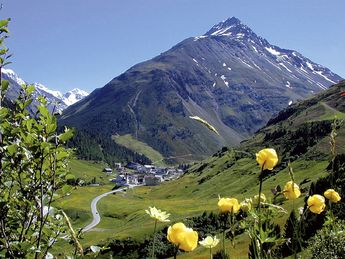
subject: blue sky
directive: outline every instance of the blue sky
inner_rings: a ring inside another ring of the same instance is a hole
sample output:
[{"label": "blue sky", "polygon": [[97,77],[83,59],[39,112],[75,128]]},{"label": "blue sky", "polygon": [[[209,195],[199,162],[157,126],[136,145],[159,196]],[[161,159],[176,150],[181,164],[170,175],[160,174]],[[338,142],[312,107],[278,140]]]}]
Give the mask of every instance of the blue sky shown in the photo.
[{"label": "blue sky", "polygon": [[1,18],[12,17],[10,26],[11,36],[6,43],[14,55],[11,66],[25,81],[42,83],[49,87],[63,92],[76,87],[89,91],[103,86],[112,79],[137,63],[151,58],[167,50],[185,38],[203,34],[215,24],[229,17],[235,16],[250,27],[259,35],[265,38],[271,43],[284,48],[297,50],[310,59],[327,67],[341,76],[345,78],[345,36],[344,32],[345,24],[344,14],[345,0],[265,0],[261,1],[253,0],[107,0],[58,0],[54,1],[40,0],[29,1],[17,0],[2,0],[3,8],[0,12]]}]

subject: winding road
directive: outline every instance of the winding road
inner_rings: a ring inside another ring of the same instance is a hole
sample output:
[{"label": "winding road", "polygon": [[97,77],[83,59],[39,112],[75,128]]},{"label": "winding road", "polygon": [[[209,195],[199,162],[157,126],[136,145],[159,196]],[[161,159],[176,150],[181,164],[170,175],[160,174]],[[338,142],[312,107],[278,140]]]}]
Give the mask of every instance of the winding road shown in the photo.
[{"label": "winding road", "polygon": [[[119,189],[107,192],[100,195],[93,199],[91,203],[91,209],[93,217],[93,219],[91,223],[86,226],[82,229],[82,232],[86,232],[90,230],[96,226],[97,225],[98,225],[101,219],[101,218],[97,209],[97,205],[98,201],[104,197],[105,197],[110,194],[123,191],[123,190],[127,188],[123,188]],[[130,185],[129,188],[133,188],[135,186]]]}]

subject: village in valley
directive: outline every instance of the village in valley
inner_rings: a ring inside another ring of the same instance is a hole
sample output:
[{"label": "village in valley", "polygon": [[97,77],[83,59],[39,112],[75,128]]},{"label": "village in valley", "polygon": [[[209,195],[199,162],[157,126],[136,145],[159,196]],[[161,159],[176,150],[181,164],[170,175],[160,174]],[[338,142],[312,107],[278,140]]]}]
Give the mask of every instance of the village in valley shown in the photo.
[{"label": "village in valley", "polygon": [[158,185],[162,182],[167,181],[174,180],[180,177],[185,172],[181,169],[172,167],[161,167],[153,165],[142,165],[138,163],[133,162],[129,162],[126,166],[120,163],[116,163],[114,169],[107,167],[102,171],[110,176],[116,175],[116,177],[109,179],[110,182],[115,183],[116,187],[120,187],[138,185],[154,186]]}]

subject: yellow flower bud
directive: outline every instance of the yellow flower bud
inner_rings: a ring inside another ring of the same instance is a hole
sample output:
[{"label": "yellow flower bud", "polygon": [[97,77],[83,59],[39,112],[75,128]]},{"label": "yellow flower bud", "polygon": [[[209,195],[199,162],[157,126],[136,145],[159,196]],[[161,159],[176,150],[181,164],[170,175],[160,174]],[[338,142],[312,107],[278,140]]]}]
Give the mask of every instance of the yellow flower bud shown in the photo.
[{"label": "yellow flower bud", "polygon": [[240,205],[237,199],[235,198],[220,198],[218,202],[218,206],[222,214],[223,213],[229,212],[236,213],[239,211],[240,207]]},{"label": "yellow flower bud", "polygon": [[308,198],[307,202],[309,210],[314,213],[319,214],[325,209],[325,198],[323,196],[316,194],[317,195],[313,195]]},{"label": "yellow flower bud", "polygon": [[[259,203],[259,195],[255,195],[253,198],[253,202],[255,206],[256,205]],[[264,193],[261,193],[260,198],[261,196],[260,202],[266,202],[266,197]]]},{"label": "yellow flower bud", "polygon": [[333,189],[329,189],[324,192],[324,196],[328,199],[333,203],[336,203],[340,201],[341,199],[340,195]]},{"label": "yellow flower bud", "polygon": [[283,193],[286,198],[286,199],[293,200],[297,199],[301,194],[299,187],[296,183],[291,182],[293,181],[288,181],[290,182],[287,182],[284,188]]},{"label": "yellow flower bud", "polygon": [[194,250],[197,246],[198,240],[198,233],[192,229],[191,228],[187,228],[183,223],[180,222],[173,225],[174,226],[169,226],[167,234],[167,239],[172,243],[179,247],[178,248],[183,250],[186,251],[190,251]]},{"label": "yellow flower bud", "polygon": [[242,211],[247,212],[251,210],[252,206],[252,199],[246,199],[240,203],[241,209]]},{"label": "yellow flower bud", "polygon": [[260,166],[262,168],[265,170],[273,170],[273,168],[277,165],[278,161],[278,158],[277,154],[275,150],[271,148],[268,148],[261,150],[257,153],[256,154],[256,160]]}]

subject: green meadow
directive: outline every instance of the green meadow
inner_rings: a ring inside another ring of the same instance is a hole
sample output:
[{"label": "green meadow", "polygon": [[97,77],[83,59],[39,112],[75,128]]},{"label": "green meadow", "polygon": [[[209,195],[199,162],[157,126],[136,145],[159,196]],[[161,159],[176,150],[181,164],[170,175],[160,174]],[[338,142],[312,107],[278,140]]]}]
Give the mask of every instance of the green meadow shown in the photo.
[{"label": "green meadow", "polygon": [[[206,166],[202,174],[198,174],[199,164],[192,168],[193,173],[187,174],[178,180],[164,183],[160,186],[150,187],[145,186],[129,189],[125,192],[109,195],[98,202],[98,210],[102,218],[100,224],[90,231],[82,234],[81,243],[86,246],[103,243],[107,240],[131,237],[141,240],[146,236],[152,234],[153,222],[145,211],[150,205],[171,213],[171,223],[180,221],[187,217],[197,216],[206,211],[217,211],[218,194],[222,197],[235,197],[240,201],[246,198],[252,197],[258,193],[258,177],[259,169],[254,158],[244,158],[239,160],[231,166],[227,164],[232,159],[230,155],[225,155],[221,159],[213,157],[203,162]],[[73,190],[70,195],[56,202],[56,206],[63,208],[71,218],[75,228],[80,228],[90,223],[92,219],[90,207],[91,200],[97,196],[110,190],[114,185],[108,184],[100,187],[78,187]],[[313,181],[326,174],[326,168],[328,162],[298,160],[291,164],[294,169],[296,182],[298,183],[304,180]],[[264,181],[263,190],[268,199],[274,197],[270,190],[279,185],[283,187],[290,178],[286,168]],[[238,239],[237,249],[231,249],[232,253],[247,256],[248,240],[247,236],[242,234]],[[202,258],[206,253],[205,249],[199,248],[186,258]],[[292,207],[292,203],[282,199],[283,207],[289,211]],[[302,206],[304,198],[299,198],[294,206]],[[287,214],[276,221],[283,225],[286,219]],[[159,224],[160,229],[169,224]],[[300,186],[306,188],[308,184]]]},{"label": "green meadow", "polygon": [[149,158],[155,164],[160,166],[165,165],[163,155],[145,143],[134,138],[129,134],[118,136],[120,135],[114,136],[112,138],[116,143],[125,147],[140,154],[142,154]]}]

